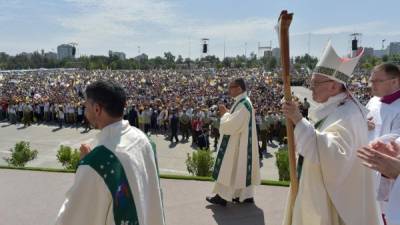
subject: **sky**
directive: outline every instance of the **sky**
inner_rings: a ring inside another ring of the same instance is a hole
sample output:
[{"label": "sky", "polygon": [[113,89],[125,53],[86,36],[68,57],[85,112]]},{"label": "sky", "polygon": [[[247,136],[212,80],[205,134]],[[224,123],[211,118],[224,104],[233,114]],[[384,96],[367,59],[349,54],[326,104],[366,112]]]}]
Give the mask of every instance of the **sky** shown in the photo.
[{"label": "sky", "polygon": [[65,43],[77,43],[77,55],[108,55],[109,50],[125,52],[129,58],[144,52],[151,57],[160,56],[169,51],[176,56],[195,58],[201,57],[201,38],[209,38],[209,54],[220,57],[227,56],[258,54],[258,45],[278,47],[278,37],[274,28],[277,23],[280,12],[285,9],[294,14],[290,30],[290,56],[296,56],[308,53],[316,57],[320,56],[327,41],[331,40],[339,55],[347,55],[350,51],[351,33],[361,33],[360,44],[365,47],[382,48],[382,39],[386,47],[391,42],[400,41],[400,16],[398,12],[400,1],[390,0],[365,0],[361,1],[341,0],[330,1],[316,0],[150,0],[0,0],[0,51],[13,55],[23,52],[32,52],[37,50],[56,51],[58,45]]}]

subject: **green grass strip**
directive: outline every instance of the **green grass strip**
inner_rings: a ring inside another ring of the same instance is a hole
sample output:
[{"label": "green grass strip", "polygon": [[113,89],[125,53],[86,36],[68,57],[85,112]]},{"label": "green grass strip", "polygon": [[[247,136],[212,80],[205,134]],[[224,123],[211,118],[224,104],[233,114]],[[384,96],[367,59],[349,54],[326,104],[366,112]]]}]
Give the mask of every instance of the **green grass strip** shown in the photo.
[{"label": "green grass strip", "polygon": [[[21,170],[34,171],[47,172],[68,173],[75,173],[75,170],[60,169],[52,168],[30,167],[16,167],[0,165],[0,169],[12,169]],[[160,178],[165,179],[183,180],[204,181],[212,181],[214,180],[210,177],[193,176],[187,175],[162,174],[160,174]],[[289,181],[283,181],[265,180],[261,180],[261,185],[279,186],[288,187],[290,183]]]},{"label": "green grass strip", "polygon": [[33,167],[18,167],[8,166],[0,165],[0,169],[7,169],[24,170],[32,171],[49,172],[66,173],[75,173],[75,170],[62,169],[52,168]]}]

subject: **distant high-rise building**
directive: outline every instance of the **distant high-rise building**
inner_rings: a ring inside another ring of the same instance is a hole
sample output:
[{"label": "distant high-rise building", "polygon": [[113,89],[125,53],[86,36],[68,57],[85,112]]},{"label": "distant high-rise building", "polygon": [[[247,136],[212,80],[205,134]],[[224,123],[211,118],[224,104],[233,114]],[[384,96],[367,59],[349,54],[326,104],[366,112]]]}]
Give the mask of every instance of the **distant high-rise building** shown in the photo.
[{"label": "distant high-rise building", "polygon": [[278,61],[280,58],[280,48],[273,48],[272,51],[272,56],[276,58]]},{"label": "distant high-rise building", "polygon": [[109,50],[109,57],[113,57],[115,56],[119,58],[117,59],[124,60],[126,59],[126,57],[125,53],[121,52],[116,52]]},{"label": "distant high-rise building", "polygon": [[374,50],[373,56],[374,55],[376,57],[382,58],[384,55],[388,55],[387,49],[382,49],[384,50]]},{"label": "distant high-rise building", "polygon": [[388,51],[389,55],[400,54],[400,42],[391,42],[388,47]]},{"label": "distant high-rise building", "polygon": [[141,54],[135,57],[136,60],[147,60],[148,59],[148,55],[147,55],[144,53]]},{"label": "distant high-rise building", "polygon": [[365,47],[364,50],[364,55],[362,56],[366,57],[369,57],[374,56],[374,49],[371,47]]},{"label": "distant high-rise building", "polygon": [[264,50],[263,55],[263,57],[267,58],[272,57],[272,52],[269,48],[269,50]]},{"label": "distant high-rise building", "polygon": [[57,47],[57,51],[58,59],[61,60],[65,59],[66,58],[74,58],[76,50],[74,46],[70,44],[62,44]]}]

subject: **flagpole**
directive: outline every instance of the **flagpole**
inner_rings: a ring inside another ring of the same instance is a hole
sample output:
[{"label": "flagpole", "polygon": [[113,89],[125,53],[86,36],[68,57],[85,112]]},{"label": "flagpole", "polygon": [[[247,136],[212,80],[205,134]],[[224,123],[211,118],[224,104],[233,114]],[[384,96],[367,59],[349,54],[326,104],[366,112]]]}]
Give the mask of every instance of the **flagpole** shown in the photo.
[{"label": "flagpole", "polygon": [[[289,13],[285,10],[283,10],[280,15],[278,22],[279,28],[279,34],[281,62],[282,72],[282,76],[284,87],[284,97],[286,101],[292,101],[291,88],[290,68],[289,41],[289,28],[293,17],[293,13]],[[292,122],[289,118],[286,118],[286,123],[287,135],[289,159],[290,177],[290,184],[289,209],[290,223],[291,221],[294,203],[297,195],[298,187],[298,181],[296,171],[296,159],[294,141],[294,126]]]}]

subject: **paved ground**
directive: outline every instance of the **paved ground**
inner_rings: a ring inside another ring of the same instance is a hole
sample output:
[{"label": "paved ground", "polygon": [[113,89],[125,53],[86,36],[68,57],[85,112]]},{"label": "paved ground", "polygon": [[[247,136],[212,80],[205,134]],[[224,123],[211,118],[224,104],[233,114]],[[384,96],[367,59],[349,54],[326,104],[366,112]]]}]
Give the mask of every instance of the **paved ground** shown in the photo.
[{"label": "paved ground", "polygon": [[[209,182],[166,180],[161,181],[164,194],[164,200],[167,225],[237,225],[241,224],[258,225],[281,225],[282,216],[288,188],[265,186],[256,187],[256,205],[230,205],[225,208],[210,205],[204,200],[211,190],[213,183]],[[73,182],[73,174],[37,172],[0,169],[0,225],[42,225],[53,224],[60,206],[63,201],[65,193]],[[17,126],[0,123],[0,166],[5,164],[3,157],[9,155],[9,150],[17,142],[23,140],[30,141],[32,147],[39,150],[39,157],[27,166],[31,166],[61,168],[56,159],[56,151],[61,144],[77,147],[82,143],[89,143],[97,131],[92,131],[88,133],[81,133],[82,129],[69,128],[59,129],[49,126],[34,126],[24,129]],[[186,155],[193,151],[189,143],[181,143],[176,146],[170,146],[163,136],[151,136],[157,145],[160,166],[162,173],[187,174],[185,163]],[[263,179],[278,179],[273,152],[277,150],[270,146],[268,151],[273,154],[268,158],[264,158],[261,173]],[[310,92],[306,88],[296,87],[292,90],[302,99],[306,97],[311,100]],[[315,107],[315,103],[311,102],[311,108]]]},{"label": "paved ground", "polygon": [[[163,190],[166,219],[168,225],[252,225],[280,225],[282,220],[286,197],[288,189],[283,187],[263,186],[257,187],[255,196],[256,202],[254,205],[250,204],[244,205],[228,205],[226,208],[217,206],[210,205],[204,200],[212,188],[213,183],[209,182],[190,181],[168,180],[162,179],[161,182]],[[59,209],[64,199],[64,195],[71,185],[73,181],[73,174],[39,172],[12,170],[0,169],[0,224],[9,225],[48,225],[53,224]]]},{"label": "paved ground", "polygon": [[[56,156],[57,151],[60,145],[67,145],[78,149],[81,143],[89,143],[98,131],[93,130],[88,133],[82,133],[83,128],[67,128],[59,129],[55,126],[41,125],[34,125],[23,129],[21,125],[10,125],[6,123],[0,123],[0,156],[0,165],[7,165],[3,158],[9,155],[9,149],[13,147],[16,142],[23,140],[31,142],[31,148],[39,150],[38,158],[28,163],[27,166],[38,167],[62,168],[62,165],[57,161]],[[161,173],[184,174],[188,174],[185,163],[188,154],[195,150],[190,146],[190,142],[186,143],[180,143],[175,146],[171,146],[169,141],[165,140],[164,135],[152,135],[151,137],[157,146],[157,151]],[[261,170],[261,179],[278,180],[279,176],[275,164],[275,156],[274,154],[277,150],[276,145],[269,145],[268,150],[269,154],[264,157],[263,162],[263,167]],[[293,87],[293,92],[302,99],[305,97],[312,99],[309,90],[302,87]],[[315,107],[315,103],[311,102],[311,107]]]},{"label": "paved ground", "polygon": [[[64,128],[54,132],[55,127],[44,125],[34,125],[20,130],[20,125],[9,125],[5,123],[0,123],[0,147],[0,165],[7,165],[2,157],[8,157],[10,153],[9,149],[13,147],[16,142],[24,140],[30,142],[32,148],[39,151],[37,159],[28,163],[27,166],[34,167],[62,168],[62,165],[58,162],[56,157],[57,151],[60,145],[67,145],[78,149],[81,143],[89,143],[98,132],[94,130],[87,133],[81,134],[82,128]],[[157,145],[157,152],[161,173],[174,174],[188,174],[185,162],[188,153],[196,151],[190,146],[191,142],[181,143],[175,146],[171,146],[169,141],[165,139],[164,135],[152,135],[151,138]],[[274,152],[278,150],[273,146],[275,148],[269,147],[269,153],[263,161],[264,165],[261,174],[263,179],[277,180],[279,178],[275,164]]]}]

